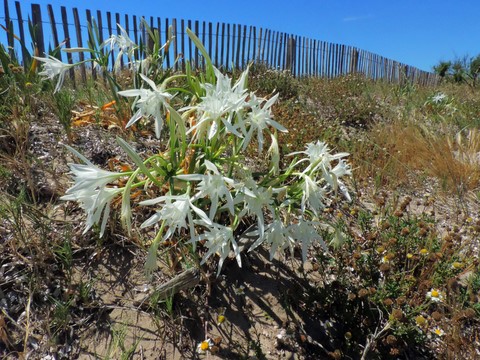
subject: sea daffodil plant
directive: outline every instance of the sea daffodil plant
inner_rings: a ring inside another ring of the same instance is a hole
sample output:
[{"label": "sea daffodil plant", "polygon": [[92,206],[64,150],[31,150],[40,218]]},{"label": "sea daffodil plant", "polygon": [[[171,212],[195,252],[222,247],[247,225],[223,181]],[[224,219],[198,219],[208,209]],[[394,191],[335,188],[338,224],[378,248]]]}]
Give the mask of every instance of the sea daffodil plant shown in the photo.
[{"label": "sea daffodil plant", "polygon": [[[203,254],[202,264],[212,258],[217,259],[217,275],[231,252],[241,267],[241,251],[252,251],[262,244],[270,247],[271,259],[278,252],[300,246],[304,260],[310,246],[315,243],[322,244],[324,251],[328,249],[321,235],[326,228],[332,228],[332,232],[339,232],[333,227],[326,227],[321,217],[322,209],[339,190],[348,201],[350,197],[343,178],[351,175],[351,168],[345,160],[347,153],[333,153],[327,144],[320,141],[306,145],[306,150],[289,154],[293,161],[285,168],[281,168],[277,133],[288,130],[273,118],[271,109],[279,98],[276,94],[262,99],[247,88],[248,67],[235,81],[214,67],[207,53],[197,37],[187,28],[188,33],[206,60],[206,75],[193,76],[187,65],[186,87],[180,91],[167,87],[172,77],[158,83],[144,75],[140,77],[145,87],[119,92],[122,96],[137,98],[132,105],[135,113],[128,125],[144,117],[154,117],[157,136],[163,129],[167,142],[162,144],[167,150],[143,160],[125,140],[118,138],[118,142],[136,167],[126,172],[114,173],[99,169],[74,149],[68,148],[85,163],[70,165],[75,182],[62,199],[78,202],[87,214],[86,231],[94,225],[100,225],[100,236],[104,233],[112,199],[118,196],[122,198],[122,220],[127,229],[132,230],[132,189],[142,193],[135,209],[147,206],[156,212],[143,220],[140,229],[155,228],[156,234],[150,249],[146,267],[149,273],[154,270],[156,253],[160,241],[175,238],[189,244]],[[272,143],[266,154],[271,159],[268,168],[260,174],[254,173],[246,164],[246,151],[255,136],[259,154],[264,152],[265,135]],[[255,238],[251,246],[241,240],[245,235]],[[245,230],[245,223],[254,224]],[[181,104],[175,109],[172,104]]]}]

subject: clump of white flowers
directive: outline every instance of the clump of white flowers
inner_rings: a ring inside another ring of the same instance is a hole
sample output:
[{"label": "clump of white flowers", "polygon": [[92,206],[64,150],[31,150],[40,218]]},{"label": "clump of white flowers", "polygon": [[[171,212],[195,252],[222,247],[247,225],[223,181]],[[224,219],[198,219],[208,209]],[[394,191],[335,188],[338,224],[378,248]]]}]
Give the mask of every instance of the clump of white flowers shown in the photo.
[{"label": "clump of white flowers", "polygon": [[[158,84],[142,74],[143,87],[117,92],[121,96],[137,98],[133,103],[134,113],[128,125],[151,117],[155,122],[155,132],[159,138],[161,131],[166,131],[167,150],[143,160],[126,141],[121,139],[117,141],[135,165],[136,169],[118,173],[101,170],[73,149],[69,148],[84,164],[70,164],[75,183],[61,199],[78,202],[87,215],[86,231],[94,225],[100,226],[100,235],[104,234],[112,200],[121,198],[123,223],[129,232],[132,226],[132,191],[143,193],[139,205],[154,208],[154,214],[144,220],[140,228],[155,227],[157,234],[153,242],[146,267],[148,272],[154,271],[156,250],[160,241],[182,236],[196,248],[200,241],[204,250],[202,263],[212,258],[218,259],[218,273],[231,252],[241,267],[241,251],[252,251],[262,244],[270,247],[270,255],[300,245],[305,260],[310,246],[316,242],[328,249],[320,234],[329,229],[339,239],[343,238],[337,229],[323,222],[321,215],[330,198],[340,192],[349,202],[350,196],[343,178],[351,175],[351,167],[345,160],[347,153],[333,153],[326,143],[319,141],[305,145],[305,150],[288,154],[292,161],[286,168],[281,169],[277,133],[288,131],[272,115],[272,107],[278,99],[278,95],[261,99],[247,89],[248,68],[234,81],[212,66],[210,59],[196,36],[187,31],[207,61],[205,76],[195,77],[187,71],[187,87],[183,92],[168,88],[169,78]],[[254,138],[260,155],[265,152],[270,161],[268,169],[260,175],[254,175],[245,163],[245,152]],[[248,249],[238,242],[244,231],[241,225],[252,220],[254,224],[247,233],[256,238]],[[171,107],[173,97],[188,92],[189,103],[179,109]],[[271,146],[265,151],[265,138],[270,140]],[[133,47],[125,42],[125,51]]]}]

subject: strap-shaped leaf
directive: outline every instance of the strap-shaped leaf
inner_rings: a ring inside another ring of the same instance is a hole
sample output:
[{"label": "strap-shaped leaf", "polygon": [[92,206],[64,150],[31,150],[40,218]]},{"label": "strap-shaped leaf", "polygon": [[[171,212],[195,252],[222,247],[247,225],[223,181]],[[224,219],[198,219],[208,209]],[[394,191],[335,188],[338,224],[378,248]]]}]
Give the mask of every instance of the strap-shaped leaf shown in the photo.
[{"label": "strap-shaped leaf", "polygon": [[204,57],[206,62],[206,73],[208,82],[213,83],[215,83],[215,75],[211,59],[207,51],[203,45],[200,39],[188,28],[186,30],[189,37],[191,38],[195,45]]},{"label": "strap-shaped leaf", "polygon": [[126,141],[119,137],[117,137],[117,141],[118,143],[131,159],[138,167],[142,173],[148,177],[152,182],[159,186],[163,185],[159,183],[157,179],[153,176],[152,175],[139,156],[135,151]]}]

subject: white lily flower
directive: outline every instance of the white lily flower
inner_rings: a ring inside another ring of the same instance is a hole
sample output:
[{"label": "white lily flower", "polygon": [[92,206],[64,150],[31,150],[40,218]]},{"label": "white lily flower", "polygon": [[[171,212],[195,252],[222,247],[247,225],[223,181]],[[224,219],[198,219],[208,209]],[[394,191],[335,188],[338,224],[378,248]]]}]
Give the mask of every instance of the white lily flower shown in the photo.
[{"label": "white lily flower", "polygon": [[106,185],[116,180],[125,174],[116,172],[112,172],[101,169],[93,164],[87,159],[73,148],[66,146],[69,150],[86,163],[84,164],[68,164],[74,177],[74,185],[67,190],[65,194],[59,199],[69,201],[76,201],[80,203],[81,208],[85,210],[87,214],[87,222],[84,232],[88,231],[94,224],[98,224],[103,214],[103,220],[101,226],[100,236],[103,236],[107,219],[110,212],[110,204],[113,198],[124,190],[123,188],[107,188]]},{"label": "white lily flower", "polygon": [[44,62],[43,67],[43,71],[38,74],[43,76],[47,79],[53,80],[57,74],[59,77],[55,88],[54,93],[58,92],[63,84],[66,72],[77,64],[72,64],[64,63],[58,59],[50,55],[47,57],[38,57],[34,56],[35,59],[39,61]]},{"label": "white lily flower", "polygon": [[438,104],[447,99],[447,95],[443,93],[440,92],[438,93],[432,97],[432,102],[436,104]]},{"label": "white lily flower", "polygon": [[177,178],[189,181],[201,181],[197,186],[199,192],[193,196],[192,201],[195,201],[200,198],[209,198],[211,202],[209,214],[209,218],[213,221],[217,211],[219,200],[225,199],[227,203],[227,207],[231,214],[234,215],[234,202],[231,194],[230,189],[234,184],[234,180],[227,177],[222,176],[215,165],[206,159],[205,164],[209,173],[204,175],[200,174],[196,174],[178,175]]},{"label": "white lily flower", "polygon": [[119,51],[115,60],[114,67],[115,70],[119,70],[120,66],[120,59],[124,54],[128,56],[129,59],[132,59],[134,54],[135,49],[139,47],[130,39],[128,34],[125,29],[118,24],[117,25],[121,32],[121,35],[116,35],[112,34],[111,37],[106,40],[101,44],[101,48],[109,45],[112,52],[116,46],[119,50]]},{"label": "white lily flower", "polygon": [[233,228],[214,223],[209,228],[207,232],[197,237],[194,241],[206,240],[205,246],[209,249],[201,261],[201,265],[205,263],[211,255],[218,254],[220,257],[218,265],[217,276],[219,275],[225,259],[228,257],[231,247],[233,250],[239,267],[241,267],[241,263],[240,250],[234,236]]},{"label": "white lily flower", "polygon": [[303,173],[306,173],[311,171],[313,172],[319,169],[322,165],[327,164],[329,165],[331,161],[335,160],[340,159],[349,155],[348,153],[343,153],[331,154],[328,145],[324,142],[318,141],[315,143],[307,143],[305,151],[299,151],[288,154],[287,156],[290,156],[300,154],[306,154],[307,158],[301,159],[294,164],[294,167],[308,160],[309,164]]},{"label": "white lily flower", "polygon": [[315,222],[307,221],[301,219],[297,224],[293,224],[288,227],[289,232],[291,237],[296,240],[301,242],[302,246],[302,255],[303,261],[306,261],[307,255],[307,251],[309,247],[314,241],[318,241],[326,251],[327,248],[323,240],[315,227]]},{"label": "white lily flower", "polygon": [[201,98],[202,101],[194,107],[187,107],[181,110],[189,110],[194,108],[200,115],[197,123],[189,129],[188,133],[195,132],[195,137],[204,137],[208,130],[208,138],[211,139],[216,135],[220,121],[224,124],[228,131],[239,137],[243,136],[232,123],[233,113],[240,111],[246,106],[245,100],[247,96],[245,92],[245,85],[247,70],[242,74],[237,82],[232,87],[231,80],[227,75],[223,75],[218,69],[214,68],[215,73],[217,80],[215,85],[211,84],[206,84],[202,85],[206,92],[205,96]]},{"label": "white lily flower", "polygon": [[272,260],[274,256],[277,251],[282,251],[288,247],[293,255],[293,249],[295,241],[290,235],[288,226],[287,228],[280,219],[276,218],[273,222],[266,226],[265,231],[263,236],[260,236],[258,240],[250,247],[249,251],[253,250],[265,241],[270,247],[270,260]]},{"label": "white lily flower", "polygon": [[257,132],[258,151],[260,153],[263,148],[263,130],[269,126],[273,127],[279,131],[287,132],[287,129],[277,122],[272,119],[271,107],[278,98],[279,94],[278,93],[267,101],[264,99],[258,99],[252,92],[248,103],[251,109],[251,111],[246,115],[245,124],[248,128],[243,145],[243,149],[246,149],[255,131]]},{"label": "white lily flower", "polygon": [[175,231],[183,228],[187,229],[187,219],[191,237],[193,238],[194,234],[194,222],[191,210],[193,210],[205,224],[212,224],[212,223],[206,214],[200,209],[192,204],[191,200],[187,194],[183,194],[181,195],[167,195],[140,202],[140,205],[153,205],[161,202],[165,203],[157,212],[143,223],[141,224],[141,228],[149,227],[160,221],[165,221],[165,224],[168,229],[162,239],[167,239],[173,235]]},{"label": "white lily flower", "polygon": [[127,97],[140,97],[134,104],[138,109],[138,110],[127,123],[126,127],[131,126],[141,118],[152,116],[155,121],[155,129],[156,137],[160,138],[163,121],[162,108],[166,106],[168,102],[173,96],[169,93],[165,92],[158,88],[154,82],[142,74],[139,76],[150,86],[152,90],[146,89],[135,89],[120,91],[118,93],[119,95]]},{"label": "white lily flower", "polygon": [[91,163],[86,164],[69,164],[70,169],[74,176],[75,185],[70,188],[66,191],[66,195],[74,193],[80,190],[94,190],[104,188],[108,184],[114,181],[120,177],[125,175],[123,173],[113,172],[101,169]]},{"label": "white lily flower", "polygon": [[245,205],[244,209],[240,212],[239,217],[242,217],[246,213],[255,215],[257,218],[259,236],[263,236],[265,227],[263,212],[263,208],[267,208],[272,213],[274,212],[272,207],[273,201],[273,189],[269,188],[259,187],[253,179],[248,179],[245,184],[238,184],[237,187],[240,191],[240,193],[236,198],[236,202],[243,201]]},{"label": "white lily flower", "polygon": [[83,233],[85,233],[94,225],[98,225],[102,219],[100,230],[100,237],[103,236],[108,218],[110,213],[110,205],[112,200],[123,191],[123,188],[109,188],[104,187],[96,189],[90,188],[82,188],[75,191],[67,191],[67,194],[59,199],[69,201],[67,200],[79,202],[81,208],[86,212],[87,216],[86,226]]},{"label": "white lily flower", "polygon": [[303,213],[307,204],[316,216],[320,210],[324,208],[324,200],[325,190],[319,186],[315,180],[305,174],[300,175],[304,181],[302,185],[303,194],[301,204],[301,209]]},{"label": "white lily flower", "polygon": [[351,166],[342,159],[340,159],[337,165],[332,169],[328,169],[323,163],[322,169],[324,177],[327,182],[334,191],[336,192],[338,187],[342,193],[348,201],[351,201],[351,198],[345,185],[340,179],[342,177],[346,175],[351,175]]}]

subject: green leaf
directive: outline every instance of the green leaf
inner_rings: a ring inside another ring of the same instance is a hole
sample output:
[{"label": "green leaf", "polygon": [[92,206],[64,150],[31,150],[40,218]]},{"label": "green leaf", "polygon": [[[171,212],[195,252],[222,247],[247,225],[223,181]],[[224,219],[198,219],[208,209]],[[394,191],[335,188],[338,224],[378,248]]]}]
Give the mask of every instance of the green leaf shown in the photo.
[{"label": "green leaf", "polygon": [[216,79],[211,59],[207,51],[203,45],[200,39],[188,28],[186,30],[189,37],[191,38],[195,45],[204,57],[206,62],[206,78],[208,82],[214,84]]},{"label": "green leaf", "polygon": [[155,177],[152,176],[152,175],[139,156],[131,146],[125,141],[121,138],[117,136],[117,142],[132,160],[138,167],[143,174],[147,176],[150,180],[158,186],[162,186]]}]

